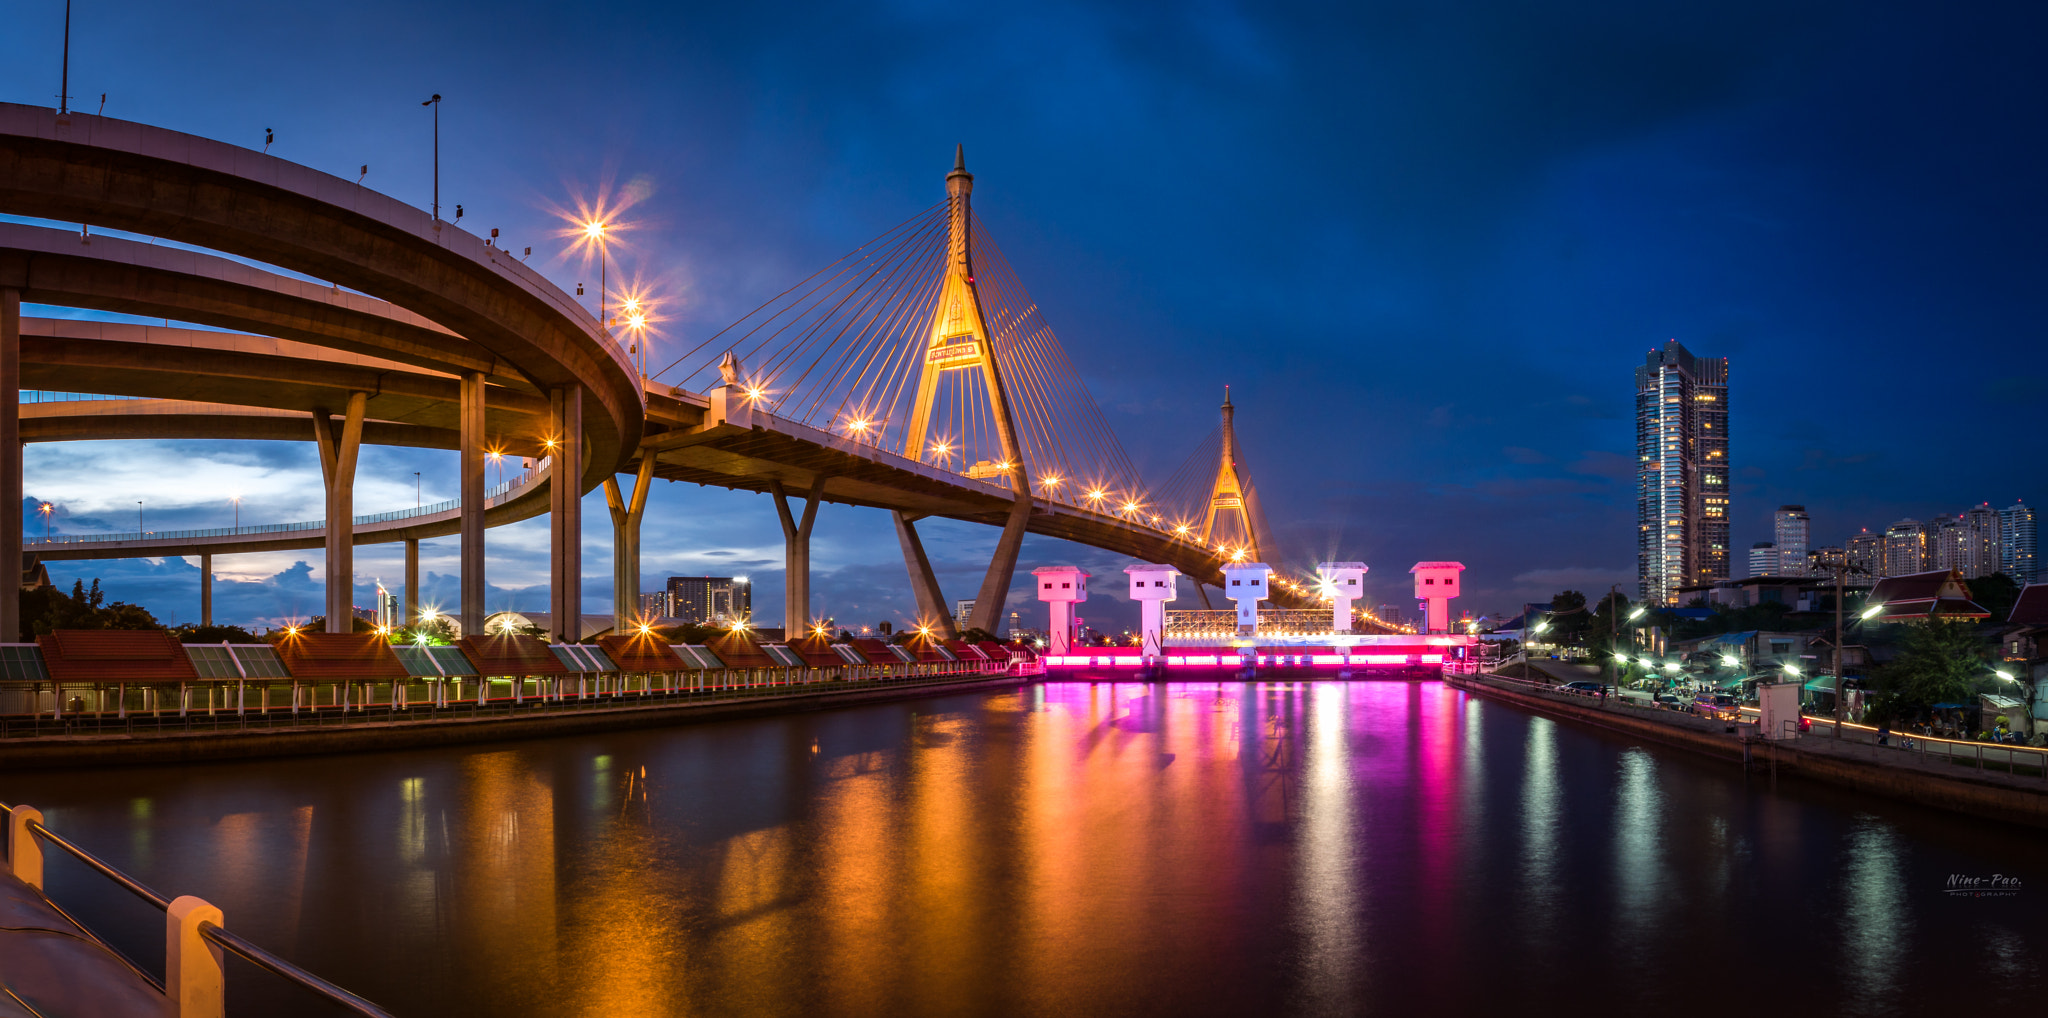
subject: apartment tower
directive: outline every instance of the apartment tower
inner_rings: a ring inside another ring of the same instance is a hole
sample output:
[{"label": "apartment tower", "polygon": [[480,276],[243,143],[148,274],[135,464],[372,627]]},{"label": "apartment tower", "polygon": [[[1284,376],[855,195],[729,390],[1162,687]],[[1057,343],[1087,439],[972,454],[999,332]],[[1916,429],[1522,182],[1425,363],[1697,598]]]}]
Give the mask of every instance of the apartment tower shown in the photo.
[{"label": "apartment tower", "polygon": [[1709,583],[1730,577],[1727,358],[1697,358],[1675,339],[1650,353],[1636,372],[1638,443],[1639,586],[1642,599],[1652,605],[1674,605],[1681,587]]}]

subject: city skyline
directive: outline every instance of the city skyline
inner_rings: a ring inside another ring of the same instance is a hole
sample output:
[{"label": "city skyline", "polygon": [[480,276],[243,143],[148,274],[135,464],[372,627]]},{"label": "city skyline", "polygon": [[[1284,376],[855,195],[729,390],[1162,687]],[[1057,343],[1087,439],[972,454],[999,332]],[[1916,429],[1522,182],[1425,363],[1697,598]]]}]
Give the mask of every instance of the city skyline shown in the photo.
[{"label": "city skyline", "polygon": [[[543,63],[534,11],[507,13],[489,48],[444,52],[424,39],[466,30],[461,8],[412,12],[374,4],[333,15],[349,48],[282,58],[328,22],[295,10],[260,19],[190,19],[138,4],[81,11],[70,75],[80,104],[237,143],[317,166],[424,208],[432,200],[427,95],[440,94],[443,199],[467,206],[463,229],[502,227],[508,248],[570,291],[597,273],[561,257],[552,208],[599,192],[632,196],[637,224],[613,269],[662,283],[671,299],[668,342],[700,337],[938,197],[933,175],[964,141],[982,182],[977,200],[1148,478],[1163,478],[1212,425],[1213,391],[1232,384],[1241,438],[1280,540],[1303,563],[1337,552],[1371,562],[1375,598],[1391,601],[1406,563],[1451,553],[1471,561],[1474,604],[1498,606],[1634,581],[1633,472],[1613,365],[1669,338],[1761,367],[1739,377],[1731,549],[1773,537],[1754,507],[1803,502],[1821,520],[1926,519],[1982,492],[2036,487],[1996,446],[2038,413],[2048,354],[2027,338],[2041,314],[2043,200],[2024,175],[2039,142],[2008,131],[2039,73],[2018,46],[2041,16],[2012,7],[1936,31],[1917,14],[1867,20],[1819,7],[1793,31],[1749,8],[1621,25],[1589,37],[1560,8],[1500,40],[1445,22],[1432,49],[1345,25],[1402,88],[1364,88],[1353,69],[1303,57],[1333,26],[1284,6],[1245,12],[1222,37],[1194,17],[1162,26],[1176,46],[1129,43],[1110,16],[1066,10],[1038,38],[1070,58],[1029,88],[993,67],[1038,65],[1015,45],[974,80],[982,99],[884,83],[944,79],[924,53],[893,47],[854,74],[835,37],[744,14],[688,31],[672,11],[614,7],[637,25],[633,50],[686,59],[545,58],[565,73],[498,81],[496,67]],[[237,492],[244,523],[319,518],[313,450],[283,443],[31,446],[27,494],[59,504],[58,528],[96,517],[113,530],[141,498],[154,528],[228,526]],[[650,507],[647,576],[746,570],[770,605],[779,601],[779,534],[762,498],[660,485]],[[820,515],[816,553],[819,607],[864,616],[915,611],[886,547],[887,516],[838,506]],[[319,555],[223,557],[217,611],[241,619],[318,614]],[[1826,376],[1866,405],[1904,405],[1929,390],[1970,393],[1986,442],[1939,445],[1901,415],[1833,414],[1807,379]],[[453,496],[445,454],[373,448],[364,453],[357,509],[370,513]],[[62,12],[32,5],[0,44],[0,94],[18,102],[52,101]],[[62,568],[185,621],[196,616],[197,563],[132,561]],[[545,525],[501,530],[491,610],[543,605]],[[968,595],[992,538],[939,525],[933,564],[948,594]],[[1348,175],[1313,223],[1282,214],[1271,181],[1333,165]],[[1995,379],[1960,358],[1916,360],[1912,373],[1884,367],[1959,328],[2000,360]],[[1439,350],[1458,350],[1520,381],[1497,391],[1435,383]],[[1151,117],[1148,96],[1250,95],[1193,117]],[[585,607],[608,600],[603,535],[588,534]],[[452,593],[452,541],[424,550],[430,597]],[[401,572],[393,549],[364,546],[357,573],[391,583]],[[1306,433],[1341,434],[1358,455],[1290,456]],[[957,15],[956,28],[1003,40],[1018,24],[995,12]],[[1138,192],[1104,180],[1104,167],[1167,167]],[[399,39],[364,27],[417,12],[424,34]],[[1430,65],[1485,75],[1492,88],[1452,90]],[[1533,119],[1514,97],[1539,80],[1557,98]],[[1026,560],[1074,558],[1072,548],[1032,540]],[[358,64],[396,69],[338,95]],[[1065,111],[1115,81],[1084,123]],[[1308,280],[1332,299],[1282,301]],[[173,53],[220,53],[198,74]],[[176,478],[151,468],[168,456],[187,464]],[[1242,358],[1244,336],[1278,357]],[[492,79],[488,94],[450,85]]]}]

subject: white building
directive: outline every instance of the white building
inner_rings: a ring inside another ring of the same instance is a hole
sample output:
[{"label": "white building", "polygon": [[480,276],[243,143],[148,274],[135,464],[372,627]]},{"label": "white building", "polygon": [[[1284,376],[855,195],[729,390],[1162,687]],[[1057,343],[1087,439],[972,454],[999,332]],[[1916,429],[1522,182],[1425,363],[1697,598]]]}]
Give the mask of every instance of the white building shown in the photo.
[{"label": "white building", "polygon": [[1774,514],[1774,530],[1777,565],[1774,575],[1797,576],[1806,575],[1811,523],[1810,518],[1803,505],[1781,505]]}]

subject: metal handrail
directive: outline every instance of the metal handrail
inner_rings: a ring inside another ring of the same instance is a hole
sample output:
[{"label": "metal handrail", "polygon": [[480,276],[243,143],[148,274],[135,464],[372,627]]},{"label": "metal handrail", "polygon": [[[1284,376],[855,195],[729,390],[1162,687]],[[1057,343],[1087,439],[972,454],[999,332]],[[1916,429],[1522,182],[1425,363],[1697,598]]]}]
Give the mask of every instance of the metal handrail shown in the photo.
[{"label": "metal handrail", "polygon": [[[54,535],[44,538],[29,537],[23,542],[30,548],[56,545],[178,540],[325,530],[327,521],[323,520],[270,524],[254,524],[236,527],[154,532]],[[402,510],[352,517],[353,525],[367,525],[432,515],[459,510],[460,498]],[[487,508],[497,507],[516,490],[538,479],[541,471],[539,467],[525,476],[504,482],[486,491],[485,502]]]},{"label": "metal handrail", "polygon": [[[391,1014],[369,1001],[292,964],[242,937],[210,922],[202,922],[200,934],[224,949],[272,973],[302,986],[360,1014],[378,1018],[394,1018]],[[169,912],[171,901],[49,829],[38,820],[27,824],[29,832],[62,849],[97,872],[161,910]],[[164,989],[163,983],[88,929],[85,925],[44,895],[44,901],[160,991]],[[13,807],[0,802],[0,808],[11,816]]]},{"label": "metal handrail", "polygon": [[200,922],[199,929],[200,935],[224,949],[274,974],[299,984],[361,1014],[378,1018],[394,1018],[391,1014],[372,1002],[300,968],[232,932],[210,922]]},{"label": "metal handrail", "polygon": [[32,821],[28,826],[32,832],[66,851],[85,864],[125,889],[161,910],[168,910],[170,902],[139,882],[50,830],[39,821]]}]

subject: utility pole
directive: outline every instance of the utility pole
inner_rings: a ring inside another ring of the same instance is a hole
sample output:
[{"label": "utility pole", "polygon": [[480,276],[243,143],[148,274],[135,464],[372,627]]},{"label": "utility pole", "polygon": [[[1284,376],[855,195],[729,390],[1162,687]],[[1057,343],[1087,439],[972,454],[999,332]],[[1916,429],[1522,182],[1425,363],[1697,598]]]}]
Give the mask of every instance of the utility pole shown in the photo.
[{"label": "utility pole", "polygon": [[1618,619],[1620,596],[1618,585],[1611,585],[1610,595],[1607,606],[1610,614],[1610,643],[1605,665],[1617,696],[1619,695],[1618,682],[1618,670],[1615,666],[1614,656],[1615,652],[1614,648],[1618,640]]},{"label": "utility pole", "polygon": [[443,96],[437,93],[421,105],[433,107],[433,167],[432,214],[435,221],[439,223],[438,183],[438,108]]},{"label": "utility pole", "polygon": [[1834,724],[1833,734],[1836,739],[1841,739],[1845,713],[1842,682],[1844,585],[1848,565],[1846,559],[1835,565],[1835,644],[1833,652]]}]

